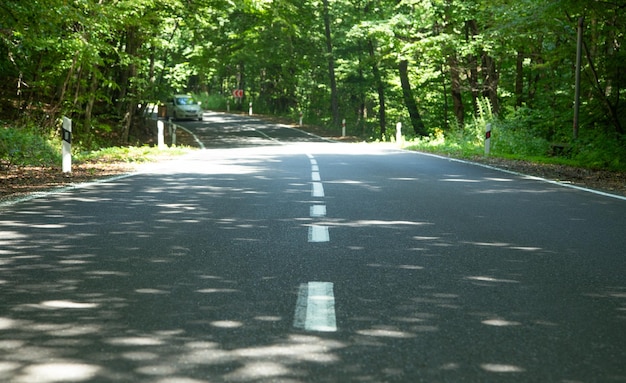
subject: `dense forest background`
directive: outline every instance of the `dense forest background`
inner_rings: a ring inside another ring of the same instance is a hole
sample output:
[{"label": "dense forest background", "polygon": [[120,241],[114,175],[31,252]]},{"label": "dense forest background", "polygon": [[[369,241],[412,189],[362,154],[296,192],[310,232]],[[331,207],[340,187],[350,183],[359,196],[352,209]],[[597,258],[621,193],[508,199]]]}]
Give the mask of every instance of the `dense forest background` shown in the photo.
[{"label": "dense forest background", "polygon": [[[59,133],[59,118],[64,115],[73,118],[74,141],[83,151],[115,143],[128,143],[143,135],[148,106],[161,101],[171,93],[194,93],[207,109],[246,109],[251,101],[255,112],[296,118],[302,112],[305,122],[339,130],[345,118],[349,134],[378,139],[392,138],[397,121],[403,123],[405,134],[427,141],[460,139],[478,144],[487,122],[494,126],[494,150],[503,155],[569,157],[587,166],[626,169],[626,52],[624,48],[626,29],[626,3],[619,0],[122,0],[3,0],[0,4],[0,160],[8,161],[19,152]],[[580,111],[574,123],[578,30],[581,34]],[[244,89],[243,101],[232,98],[232,89]]]}]

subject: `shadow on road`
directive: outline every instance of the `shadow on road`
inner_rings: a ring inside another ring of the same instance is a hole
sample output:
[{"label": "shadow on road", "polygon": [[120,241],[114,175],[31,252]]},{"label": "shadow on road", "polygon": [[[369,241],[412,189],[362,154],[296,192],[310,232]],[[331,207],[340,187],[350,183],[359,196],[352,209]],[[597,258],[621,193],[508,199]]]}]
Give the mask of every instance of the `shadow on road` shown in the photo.
[{"label": "shadow on road", "polygon": [[[17,205],[0,216],[0,351],[0,380],[7,382],[181,382],[292,382],[536,381],[624,381],[623,346],[605,326],[624,329],[626,286],[604,285],[590,289],[574,279],[565,286],[550,283],[561,280],[558,263],[562,260],[550,248],[524,243],[469,241],[441,228],[436,219],[413,217],[405,221],[389,220],[381,213],[374,219],[358,218],[326,219],[336,239],[328,244],[302,245],[296,238],[304,238],[310,219],[306,213],[311,199],[309,181],[280,164],[307,161],[305,156],[248,155],[239,159],[235,150],[230,158],[208,162],[201,156],[172,163],[171,167],[106,184]],[[292,327],[298,285],[312,278],[334,278],[339,332],[330,333],[303,332]],[[397,180],[389,178],[379,184],[351,184],[375,194]],[[370,234],[375,227],[378,236],[395,239],[396,247],[380,247]],[[592,303],[597,305],[597,312],[580,311],[578,305]],[[558,301],[563,288],[572,301]],[[279,198],[283,202],[280,209],[268,201]],[[249,179],[243,188],[240,177]]]}]

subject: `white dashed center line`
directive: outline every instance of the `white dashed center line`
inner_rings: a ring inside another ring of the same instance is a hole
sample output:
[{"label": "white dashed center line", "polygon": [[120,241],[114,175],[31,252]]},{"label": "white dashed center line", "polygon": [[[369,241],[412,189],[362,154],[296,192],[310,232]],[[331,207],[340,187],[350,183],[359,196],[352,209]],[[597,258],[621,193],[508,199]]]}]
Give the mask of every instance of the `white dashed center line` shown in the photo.
[{"label": "white dashed center line", "polygon": [[329,282],[308,282],[300,285],[298,294],[293,327],[309,331],[332,332],[337,332],[335,308],[335,302],[333,290],[333,283]]},{"label": "white dashed center line", "polygon": [[[330,332],[337,331],[335,308],[335,302],[332,282],[309,282],[300,284],[296,306],[293,327],[307,331]],[[318,165],[316,160],[311,154],[307,154],[311,164],[312,196],[316,198],[324,198],[325,196]],[[308,242],[329,242],[330,238],[329,233],[329,228],[323,225],[313,224],[308,227]],[[310,218],[316,218],[325,217],[327,212],[325,204],[318,203],[310,206]]]},{"label": "white dashed center line", "polygon": [[327,226],[313,225],[309,227],[308,242],[327,242],[330,240],[329,235],[329,231]]},{"label": "white dashed center line", "polygon": [[326,215],[326,206],[324,205],[314,205],[310,207],[310,216],[314,218],[319,217],[325,217]]},{"label": "white dashed center line", "polygon": [[318,198],[324,197],[324,190],[323,186],[321,182],[313,182],[312,185],[312,196],[315,197],[320,197]]}]

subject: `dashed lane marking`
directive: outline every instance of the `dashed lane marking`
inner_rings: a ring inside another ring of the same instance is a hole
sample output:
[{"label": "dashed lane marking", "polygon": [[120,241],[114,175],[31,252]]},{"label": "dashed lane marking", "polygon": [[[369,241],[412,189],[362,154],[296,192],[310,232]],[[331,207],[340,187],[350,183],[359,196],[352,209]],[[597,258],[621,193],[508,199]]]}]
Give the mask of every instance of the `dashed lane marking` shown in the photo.
[{"label": "dashed lane marking", "polygon": [[310,216],[314,218],[317,217],[325,217],[326,215],[326,206],[324,205],[314,205],[310,207]]},{"label": "dashed lane marking", "polygon": [[330,240],[329,235],[329,231],[327,226],[314,225],[309,226],[308,241],[311,242],[327,242]]},{"label": "dashed lane marking", "polygon": [[323,184],[320,182],[313,182],[312,185],[312,196],[315,197],[324,197],[324,191]]},{"label": "dashed lane marking", "polygon": [[300,285],[299,289],[294,318],[294,327],[308,331],[333,332],[337,331],[335,308],[335,302],[332,282],[308,282]]}]

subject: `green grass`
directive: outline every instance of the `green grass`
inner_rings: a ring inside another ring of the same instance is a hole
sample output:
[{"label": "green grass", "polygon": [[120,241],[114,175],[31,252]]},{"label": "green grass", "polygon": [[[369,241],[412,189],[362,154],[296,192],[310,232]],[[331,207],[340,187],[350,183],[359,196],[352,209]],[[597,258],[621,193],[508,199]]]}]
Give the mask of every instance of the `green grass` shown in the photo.
[{"label": "green grass", "polygon": [[[35,130],[23,128],[0,127],[0,167],[23,166],[59,166],[62,162],[62,143],[59,137],[45,137]],[[72,144],[72,159],[74,163],[89,162],[97,162],[110,163],[114,162],[135,163],[151,162],[188,153],[193,149],[182,146],[163,149],[147,146],[120,146],[108,147],[97,150],[87,151],[76,144]]]},{"label": "green grass", "polygon": [[58,138],[51,138],[42,136],[32,129],[20,129],[9,127],[0,127],[0,167],[5,166],[47,166],[61,161],[61,140]]},{"label": "green grass", "polygon": [[[606,170],[622,172],[626,171],[626,146],[622,137],[595,136],[590,134],[584,135],[568,144],[568,149],[563,153],[556,155],[551,154],[551,143],[543,139],[522,132],[494,127],[492,134],[490,157],[514,160],[522,160],[536,163],[564,165],[575,167],[599,170]],[[468,159],[485,156],[484,141],[480,129],[467,129],[462,132],[456,131],[444,132],[439,130],[427,137],[409,139],[404,142],[404,149],[422,151],[460,158]]]},{"label": "green grass", "polygon": [[115,146],[93,151],[77,153],[74,157],[77,162],[85,162],[89,161],[110,162],[143,163],[156,161],[164,157],[183,155],[188,153],[194,149],[188,147],[180,146],[163,149],[156,147],[145,146],[137,147],[134,146],[124,147]]}]

